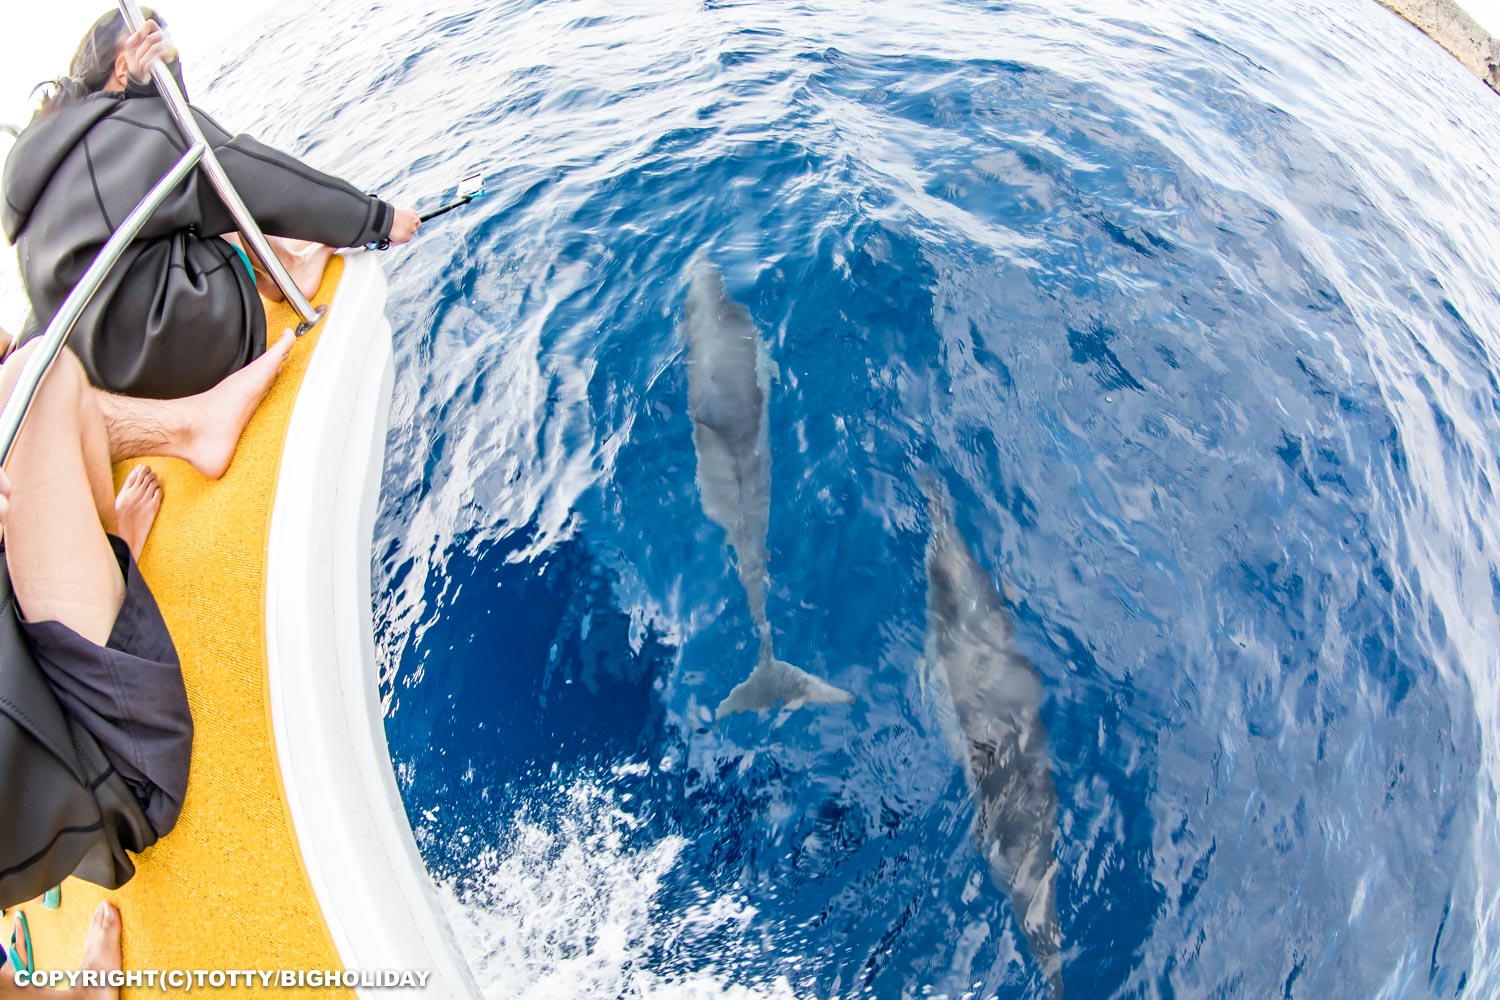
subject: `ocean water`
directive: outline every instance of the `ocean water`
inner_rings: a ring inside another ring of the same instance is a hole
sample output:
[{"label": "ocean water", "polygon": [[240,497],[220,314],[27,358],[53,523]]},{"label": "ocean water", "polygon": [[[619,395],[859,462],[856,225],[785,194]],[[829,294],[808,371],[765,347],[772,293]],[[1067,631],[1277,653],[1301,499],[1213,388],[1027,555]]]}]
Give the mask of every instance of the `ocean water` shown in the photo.
[{"label": "ocean water", "polygon": [[[1070,997],[1487,997],[1500,994],[1500,506],[1500,214],[1495,200],[1500,101],[1434,45],[1369,0],[1031,3],[334,2],[285,12],[203,70],[202,103],[226,120],[394,198],[431,207],[470,169],[486,173],[489,194],[387,255],[398,370],[373,562],[378,652],[393,762],[418,839],[476,975],[491,996],[1043,997],[1047,990],[970,834],[975,805],[918,679],[925,634],[926,475],[953,495],[959,529],[1016,609],[1017,642],[1038,670],[1058,805],[1056,852],[1064,977]],[[719,265],[781,373],[771,389],[770,615],[779,655],[855,693],[855,704],[712,721],[711,709],[753,666],[756,638],[723,534],[699,506],[681,323],[689,264],[700,251]]]}]

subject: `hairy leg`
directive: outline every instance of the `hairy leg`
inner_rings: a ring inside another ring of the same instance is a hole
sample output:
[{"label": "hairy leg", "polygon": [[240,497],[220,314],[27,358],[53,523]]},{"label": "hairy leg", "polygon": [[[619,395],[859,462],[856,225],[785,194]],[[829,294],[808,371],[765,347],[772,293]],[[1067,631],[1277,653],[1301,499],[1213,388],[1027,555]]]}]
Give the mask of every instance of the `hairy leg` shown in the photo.
[{"label": "hairy leg", "polygon": [[[19,606],[30,620],[57,620],[98,645],[106,643],[124,597],[124,583],[117,560],[104,532],[114,529],[115,515],[107,435],[95,396],[77,359],[65,350],[42,382],[7,469],[13,485],[5,529],[6,557]],[[31,347],[22,347],[0,370],[0,397],[8,399]]]},{"label": "hairy leg", "polygon": [[116,462],[144,456],[169,456],[186,461],[208,478],[220,478],[228,468],[243,429],[272,384],[296,340],[289,331],[284,331],[281,338],[262,356],[205,393],[176,400],[151,400],[95,393],[108,431],[108,452]]},{"label": "hairy leg", "polygon": [[184,444],[191,436],[191,409],[181,405],[182,400],[153,400],[115,395],[95,389],[97,404],[103,417],[108,437],[110,457],[117,462],[150,455],[179,457]]}]

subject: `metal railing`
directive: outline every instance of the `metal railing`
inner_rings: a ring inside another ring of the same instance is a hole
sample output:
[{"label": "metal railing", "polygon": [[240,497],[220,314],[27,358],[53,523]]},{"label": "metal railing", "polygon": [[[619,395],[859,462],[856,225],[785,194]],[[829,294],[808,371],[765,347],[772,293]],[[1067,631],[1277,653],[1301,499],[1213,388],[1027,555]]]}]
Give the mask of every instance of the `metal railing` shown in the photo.
[{"label": "metal railing", "polygon": [[[0,467],[8,462],[40,384],[65,345],[70,332],[107,275],[162,202],[198,168],[203,169],[235,221],[252,252],[302,319],[295,332],[300,335],[316,325],[326,312],[326,306],[314,308],[296,286],[228,178],[198,126],[174,77],[159,59],[150,67],[154,81],[190,146],[180,159],[153,187],[108,240],[53,317],[24,366],[17,383],[0,412]],[[137,30],[145,22],[135,0],[117,0],[130,32]]]},{"label": "metal railing", "polygon": [[[303,322],[296,331],[300,335],[315,326],[321,319],[322,311],[315,309],[302,294],[282,264],[230,181],[200,129],[176,80],[163,62],[158,58],[149,69],[159,91],[188,144],[204,146],[201,166],[221,199],[239,227],[242,236],[283,295],[299,314]],[[145,20],[136,0],[117,0],[128,29],[132,32],[139,30]]]},{"label": "metal railing", "polygon": [[82,278],[72,289],[24,365],[19,379],[0,413],[0,465],[7,463],[40,383],[63,348],[74,325],[115,263],[160,205],[190,174],[207,152],[205,145],[199,144],[191,147],[155,185],[108,240]]}]

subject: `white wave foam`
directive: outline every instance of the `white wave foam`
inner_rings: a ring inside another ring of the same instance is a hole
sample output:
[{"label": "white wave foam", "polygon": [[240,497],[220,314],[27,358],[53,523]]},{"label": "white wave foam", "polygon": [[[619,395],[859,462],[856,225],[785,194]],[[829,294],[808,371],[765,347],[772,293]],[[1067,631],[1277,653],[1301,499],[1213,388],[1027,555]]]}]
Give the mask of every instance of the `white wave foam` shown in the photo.
[{"label": "white wave foam", "polygon": [[[640,846],[634,842],[642,821],[624,808],[630,797],[583,777],[561,789],[555,804],[524,808],[498,846],[481,854],[478,874],[444,884],[442,893],[458,942],[486,996],[493,998],[610,997],[633,998],[794,997],[784,977],[749,985],[735,981],[734,968],[767,946],[748,937],[756,910],[736,895],[717,895],[700,887],[689,905],[667,915],[652,905],[688,842],[670,835]],[[701,967],[689,972],[664,972],[647,967],[650,955],[685,952]],[[712,950],[712,962],[704,967],[698,956]]]}]

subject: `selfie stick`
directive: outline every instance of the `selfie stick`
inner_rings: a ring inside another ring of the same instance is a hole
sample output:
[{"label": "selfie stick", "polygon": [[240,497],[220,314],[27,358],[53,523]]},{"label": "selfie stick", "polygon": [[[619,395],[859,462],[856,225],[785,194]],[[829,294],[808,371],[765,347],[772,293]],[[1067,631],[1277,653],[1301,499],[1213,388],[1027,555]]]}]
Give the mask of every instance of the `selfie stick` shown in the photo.
[{"label": "selfie stick", "polygon": [[458,199],[439,208],[419,216],[420,221],[424,223],[432,219],[443,215],[467,204],[485,194],[483,175],[475,174],[465,178],[458,186]]}]

